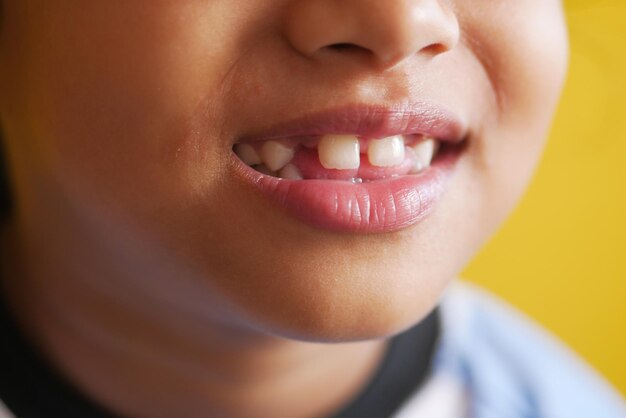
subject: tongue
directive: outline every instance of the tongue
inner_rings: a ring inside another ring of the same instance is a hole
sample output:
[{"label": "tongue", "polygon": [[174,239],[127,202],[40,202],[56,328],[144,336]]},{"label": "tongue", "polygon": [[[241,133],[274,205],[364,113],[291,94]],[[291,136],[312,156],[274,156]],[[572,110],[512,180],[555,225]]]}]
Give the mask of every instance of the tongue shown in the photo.
[{"label": "tongue", "polygon": [[370,164],[365,154],[361,154],[361,163],[358,169],[341,170],[324,168],[320,163],[317,150],[304,148],[303,147],[298,149],[291,163],[298,168],[304,179],[322,179],[345,180],[351,180],[357,178],[367,181],[372,181],[397,176],[409,174],[413,164],[408,154],[403,163],[397,166],[391,167],[375,167]]}]

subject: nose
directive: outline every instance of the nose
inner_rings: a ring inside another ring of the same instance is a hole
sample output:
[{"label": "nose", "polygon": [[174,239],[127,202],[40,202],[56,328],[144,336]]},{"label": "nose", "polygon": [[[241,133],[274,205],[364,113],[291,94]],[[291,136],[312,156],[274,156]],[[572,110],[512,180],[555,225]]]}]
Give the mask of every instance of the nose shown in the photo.
[{"label": "nose", "polygon": [[302,54],[311,57],[318,57],[329,51],[346,55],[355,52],[360,52],[370,56],[375,65],[384,69],[390,68],[410,57],[420,54],[424,56],[434,56],[453,49],[458,44],[460,31],[457,17],[450,7],[446,4],[447,0],[293,0],[288,8],[286,26],[286,35],[292,46]]}]

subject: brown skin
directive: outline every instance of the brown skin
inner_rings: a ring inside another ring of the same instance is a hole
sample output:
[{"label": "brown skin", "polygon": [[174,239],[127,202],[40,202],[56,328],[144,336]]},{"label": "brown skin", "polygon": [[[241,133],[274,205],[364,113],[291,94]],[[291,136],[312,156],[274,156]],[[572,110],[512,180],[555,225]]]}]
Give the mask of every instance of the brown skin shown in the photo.
[{"label": "brown skin", "polygon": [[[373,0],[109,0],[4,0],[0,44],[0,116],[9,160],[17,210],[4,235],[5,283],[9,299],[24,328],[57,366],[92,398],[128,417],[212,416],[255,417],[320,417],[344,404],[366,381],[384,349],[384,338],[420,321],[436,304],[446,286],[501,222],[519,198],[538,159],[565,73],[567,45],[559,0],[391,0],[384,2]],[[314,229],[286,216],[232,176],[231,147],[240,136],[315,111],[353,103],[392,104],[409,100],[438,102],[455,111],[469,126],[468,146],[436,210],[420,224],[393,234],[348,235]],[[340,42],[353,48],[327,48]]]}]

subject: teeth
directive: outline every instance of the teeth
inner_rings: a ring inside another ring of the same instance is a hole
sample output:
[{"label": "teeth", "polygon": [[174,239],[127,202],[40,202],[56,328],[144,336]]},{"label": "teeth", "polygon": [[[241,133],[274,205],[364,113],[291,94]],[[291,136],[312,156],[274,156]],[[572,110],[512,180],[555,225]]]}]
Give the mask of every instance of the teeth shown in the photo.
[{"label": "teeth", "polygon": [[[416,145],[405,146],[404,136],[398,135],[386,138],[367,141],[366,150],[370,165],[378,167],[392,167],[401,165],[407,158],[414,163],[409,174],[416,174],[429,167],[439,148],[439,142],[432,138],[426,138]],[[234,151],[244,163],[255,168],[265,174],[291,180],[302,180],[303,176],[299,169],[291,163],[295,153],[295,147],[282,140],[269,140],[262,144],[259,151],[250,144],[243,143],[234,145]],[[353,135],[326,135],[316,141],[319,160],[322,166],[327,169],[354,170],[360,168],[360,143],[358,137]],[[356,183],[362,180],[356,178],[351,181]],[[311,142],[302,145],[316,145]]]},{"label": "teeth", "polygon": [[432,160],[438,148],[438,142],[431,138],[429,138],[412,147],[415,156],[415,160],[413,170],[412,168],[412,173],[416,173],[421,171],[427,168],[431,165]]},{"label": "teeth", "polygon": [[250,166],[255,165],[261,164],[262,162],[261,158],[252,145],[243,143],[235,144],[234,151],[241,160],[246,164]]},{"label": "teeth", "polygon": [[404,139],[400,136],[395,136],[371,141],[368,146],[368,158],[371,165],[379,167],[390,167],[399,165],[405,160],[405,152]]},{"label": "teeth", "polygon": [[323,167],[327,169],[358,169],[360,165],[360,154],[359,141],[356,136],[348,135],[329,135],[322,137],[318,145],[318,153],[320,162]]},{"label": "teeth", "polygon": [[294,149],[287,146],[277,141],[270,140],[263,144],[260,155],[263,162],[271,171],[278,171],[289,163],[292,159],[295,153]]},{"label": "teeth", "polygon": [[297,167],[292,164],[288,164],[280,170],[279,175],[280,178],[291,180],[302,180],[303,178],[301,173]]}]

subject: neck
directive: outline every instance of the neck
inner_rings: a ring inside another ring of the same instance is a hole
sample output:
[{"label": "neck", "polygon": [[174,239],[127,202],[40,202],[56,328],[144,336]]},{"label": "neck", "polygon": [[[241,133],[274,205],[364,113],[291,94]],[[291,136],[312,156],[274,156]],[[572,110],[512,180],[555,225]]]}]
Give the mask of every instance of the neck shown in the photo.
[{"label": "neck", "polygon": [[128,265],[107,259],[105,251],[92,245],[80,234],[61,233],[52,226],[33,228],[17,221],[3,235],[3,278],[6,298],[23,331],[55,367],[87,396],[115,413],[125,417],[218,416],[249,417],[322,417],[338,409],[358,393],[372,375],[384,352],[385,344],[380,341],[344,344],[316,344],[288,340],[264,334],[230,318],[231,308],[214,299],[200,283],[170,271],[163,265],[153,270],[133,269]]}]

